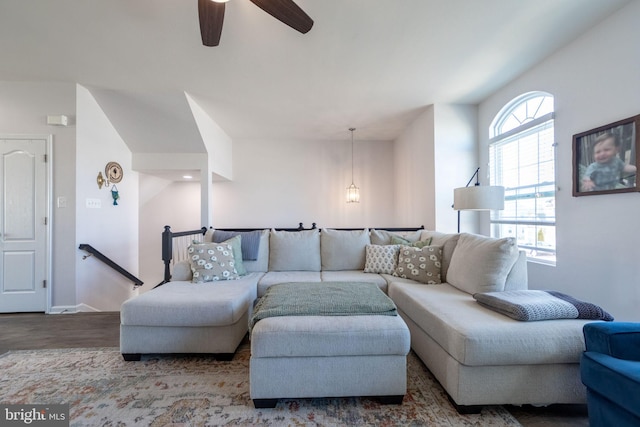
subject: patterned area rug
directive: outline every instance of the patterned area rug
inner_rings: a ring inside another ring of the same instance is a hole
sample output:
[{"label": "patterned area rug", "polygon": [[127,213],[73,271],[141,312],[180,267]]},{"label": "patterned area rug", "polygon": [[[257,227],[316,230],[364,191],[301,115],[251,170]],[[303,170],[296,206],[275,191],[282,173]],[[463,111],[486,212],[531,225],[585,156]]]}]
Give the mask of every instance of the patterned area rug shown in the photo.
[{"label": "patterned area rug", "polygon": [[444,391],[413,352],[408,356],[408,390],[402,405],[382,405],[375,399],[363,398],[281,399],[275,409],[255,409],[249,395],[249,345],[244,342],[231,362],[217,361],[213,358],[198,356],[144,356],[141,362],[124,362],[117,348],[15,351],[0,357],[0,402],[7,404],[45,404],[70,403],[71,426],[279,426],[520,426],[514,417],[502,407],[485,407],[479,415],[459,415],[449,402]]}]

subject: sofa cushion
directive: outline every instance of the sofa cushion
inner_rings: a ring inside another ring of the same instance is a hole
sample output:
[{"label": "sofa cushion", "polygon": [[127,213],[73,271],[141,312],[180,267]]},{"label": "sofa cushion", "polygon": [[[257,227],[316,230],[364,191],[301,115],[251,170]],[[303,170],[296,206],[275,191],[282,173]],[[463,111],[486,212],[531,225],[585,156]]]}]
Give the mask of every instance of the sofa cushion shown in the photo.
[{"label": "sofa cushion", "polygon": [[322,270],[362,270],[365,265],[365,248],[370,242],[369,229],[348,231],[344,230],[322,229],[320,233],[321,264]]},{"label": "sofa cushion", "polygon": [[504,291],[519,290],[524,290],[528,289],[528,280],[527,257],[525,250],[520,250],[516,261],[510,271],[506,279]]},{"label": "sofa cushion", "polygon": [[188,251],[192,273],[192,282],[197,283],[225,280],[234,280],[239,277],[235,267],[235,262],[231,243],[195,243],[189,246]]},{"label": "sofa cushion", "polygon": [[269,271],[321,271],[320,243],[320,233],[316,230],[310,230],[290,232],[286,231],[279,231],[272,229],[270,234],[269,261]]},{"label": "sofa cushion", "polygon": [[270,230],[268,229],[261,230],[259,248],[257,258],[255,261],[249,260],[243,260],[243,264],[247,271],[248,272],[267,272],[269,267],[269,258]]},{"label": "sofa cushion", "polygon": [[397,268],[400,245],[367,245],[365,249],[365,260],[364,273],[393,274]]},{"label": "sofa cushion", "polygon": [[431,245],[438,246],[442,246],[443,251],[442,258],[441,278],[443,282],[447,282],[447,275],[452,255],[457,244],[460,234],[445,233],[434,231],[423,230],[420,237],[420,240],[426,240],[431,239]]},{"label": "sofa cushion", "polygon": [[242,232],[237,231],[215,230],[212,239],[213,242],[222,242],[230,239],[236,236],[241,236],[241,250],[242,258],[248,260],[257,260],[260,244],[261,230],[248,231]]},{"label": "sofa cushion", "polygon": [[124,302],[121,307],[121,325],[155,326],[196,327],[230,325],[240,320],[252,306],[253,302],[256,298],[256,284],[261,274],[253,273],[234,281],[222,281],[214,284],[208,283],[195,283],[181,281],[169,282]]},{"label": "sofa cushion", "polygon": [[263,295],[269,287],[275,284],[294,282],[318,282],[322,281],[320,272],[314,271],[270,271],[263,275],[258,284],[257,293],[259,297]]},{"label": "sofa cushion", "polygon": [[403,316],[407,316],[423,330],[457,361],[464,365],[473,366],[487,366],[568,363],[577,363],[584,348],[582,329],[587,320],[573,319],[551,320],[539,322],[520,322],[483,307],[475,302],[471,295],[445,283],[439,285],[427,286],[411,283],[394,282],[389,283],[389,294]]},{"label": "sofa cushion", "polygon": [[340,271],[321,271],[321,280],[324,282],[362,282],[373,283],[379,286],[382,291],[386,293],[387,289],[387,282],[384,277],[379,274],[362,272],[362,270],[344,270]]},{"label": "sofa cushion", "polygon": [[519,254],[515,239],[511,238],[496,239],[478,235],[462,233],[453,252],[447,274],[447,282],[459,289],[470,294],[482,292],[504,291],[506,279]]},{"label": "sofa cushion", "polygon": [[422,230],[413,231],[407,232],[392,232],[384,230],[380,230],[372,229],[370,235],[371,243],[377,245],[386,245],[391,244],[391,237],[395,235],[404,239],[410,242],[415,242],[419,240],[421,235]]},{"label": "sofa cushion", "polygon": [[357,316],[296,316],[295,321],[290,317],[272,317],[258,321],[252,330],[251,341],[251,357],[270,357],[274,358],[287,357],[326,357],[376,355],[406,355],[410,348],[410,335],[407,327],[399,316],[361,315]]},{"label": "sofa cushion", "polygon": [[401,246],[399,253],[398,265],[394,274],[402,278],[414,280],[426,284],[437,284],[441,283],[441,270],[442,248],[438,246],[413,247],[409,246]]}]

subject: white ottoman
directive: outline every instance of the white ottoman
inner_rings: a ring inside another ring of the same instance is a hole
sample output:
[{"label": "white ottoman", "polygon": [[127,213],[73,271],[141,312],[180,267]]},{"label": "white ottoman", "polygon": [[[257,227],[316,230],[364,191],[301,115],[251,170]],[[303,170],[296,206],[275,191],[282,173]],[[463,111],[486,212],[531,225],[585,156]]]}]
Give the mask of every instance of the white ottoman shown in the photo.
[{"label": "white ottoman", "polygon": [[272,317],[258,321],[251,332],[250,395],[256,408],[275,407],[279,398],[299,398],[365,396],[378,396],[385,403],[400,404],[406,391],[406,358],[410,348],[410,334],[408,328],[400,316],[372,315],[356,316],[294,316]]}]

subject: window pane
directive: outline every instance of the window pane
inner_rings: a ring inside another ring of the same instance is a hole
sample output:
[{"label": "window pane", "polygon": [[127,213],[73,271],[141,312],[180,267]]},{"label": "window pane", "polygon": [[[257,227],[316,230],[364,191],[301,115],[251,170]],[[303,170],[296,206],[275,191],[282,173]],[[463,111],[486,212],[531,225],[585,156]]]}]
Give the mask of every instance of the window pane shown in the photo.
[{"label": "window pane", "polygon": [[[539,94],[522,98],[503,110],[502,116],[495,119],[497,134],[489,148],[490,185],[501,185],[505,187],[505,210],[491,212],[491,235],[497,237],[515,237],[521,249],[525,250],[530,258],[555,263],[555,155],[553,119],[518,132],[518,128],[525,123],[553,112],[553,100],[551,96]],[[508,132],[509,136],[500,139],[499,135]]]},{"label": "window pane", "polygon": [[543,116],[554,111],[553,108],[553,97],[546,95],[529,95],[502,111],[502,115],[498,120],[494,120],[495,127],[490,134],[491,137],[503,134],[520,126],[530,121]]}]

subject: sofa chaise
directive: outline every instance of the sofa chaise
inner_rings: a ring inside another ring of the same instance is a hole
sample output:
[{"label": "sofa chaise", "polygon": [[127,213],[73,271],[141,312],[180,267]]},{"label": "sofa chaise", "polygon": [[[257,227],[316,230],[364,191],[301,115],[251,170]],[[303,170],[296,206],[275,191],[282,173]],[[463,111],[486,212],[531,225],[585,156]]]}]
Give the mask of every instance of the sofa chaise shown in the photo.
[{"label": "sofa chaise", "polygon": [[[192,272],[187,261],[174,264],[171,282],[124,302],[121,315],[121,351],[125,359],[137,360],[143,353],[233,353],[247,333],[247,319],[251,317],[254,301],[275,284],[290,282],[322,282],[345,281],[374,283],[392,299],[409,330],[411,347],[443,386],[459,411],[478,411],[482,405],[507,404],[523,404],[586,403],[585,387],[580,383],[579,362],[584,346],[582,329],[587,320],[550,320],[538,322],[522,322],[488,309],[474,300],[473,293],[527,289],[527,259],[511,239],[496,239],[468,234],[448,234],[418,229],[392,232],[372,229],[334,229],[287,231],[259,230],[259,248],[254,260],[243,260],[243,268],[248,272],[238,280],[216,283],[192,283]],[[396,274],[400,265],[388,266],[382,258],[375,258],[373,248],[382,253],[399,248],[422,248],[437,248],[438,284],[429,284],[431,277],[412,280],[412,273],[423,275],[422,268],[405,268],[406,274]],[[202,240],[211,241],[214,237],[214,231],[209,229]]]}]

